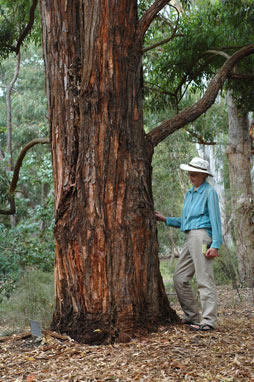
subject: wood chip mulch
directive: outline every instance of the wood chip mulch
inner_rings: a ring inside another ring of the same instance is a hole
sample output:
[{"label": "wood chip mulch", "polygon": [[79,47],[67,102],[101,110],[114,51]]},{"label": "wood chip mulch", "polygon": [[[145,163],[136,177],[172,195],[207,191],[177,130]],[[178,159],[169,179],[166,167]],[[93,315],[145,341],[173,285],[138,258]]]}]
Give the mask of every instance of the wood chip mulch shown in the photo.
[{"label": "wood chip mulch", "polygon": [[[32,338],[30,332],[0,338],[0,380],[4,382],[65,382],[100,382],[145,381],[176,382],[181,381],[210,382],[254,382],[254,295],[253,290],[240,290],[240,296],[236,291],[229,288],[219,289],[219,320],[217,330],[207,333],[190,331],[188,326],[173,326],[161,329],[157,332],[145,337],[135,339],[128,343],[103,346],[91,346],[78,344],[67,337],[45,331],[41,342],[37,343]],[[175,304],[174,308],[180,314],[179,306]]]}]

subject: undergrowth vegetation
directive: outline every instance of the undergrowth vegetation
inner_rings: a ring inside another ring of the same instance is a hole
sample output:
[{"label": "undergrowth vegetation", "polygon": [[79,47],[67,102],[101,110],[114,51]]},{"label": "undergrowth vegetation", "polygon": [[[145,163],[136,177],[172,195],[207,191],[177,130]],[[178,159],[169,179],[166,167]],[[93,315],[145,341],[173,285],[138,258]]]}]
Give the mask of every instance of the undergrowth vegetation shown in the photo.
[{"label": "undergrowth vegetation", "polygon": [[46,272],[39,270],[30,269],[24,273],[16,284],[15,288],[9,297],[4,297],[0,304],[0,324],[2,328],[0,332],[2,335],[10,332],[14,332],[29,326],[29,319],[40,321],[43,327],[49,327],[51,321],[54,305],[54,291],[53,272]]},{"label": "undergrowth vegetation", "polygon": [[[48,328],[50,325],[54,308],[54,280],[53,271],[47,271],[28,267],[22,273],[14,272],[16,278],[20,275],[18,280],[12,284],[11,292],[7,295],[5,290],[0,294],[1,298],[0,307],[0,335],[5,335],[22,330],[29,326],[29,319],[38,320],[44,328]],[[236,281],[234,274],[233,258],[229,259],[225,249],[222,247],[221,256],[214,261],[214,273],[217,286],[225,286],[231,283],[232,279]],[[175,258],[162,258],[160,261],[160,268],[167,294],[171,303],[177,303],[177,299],[174,288],[173,281],[173,274],[177,259]],[[195,278],[192,282],[193,290],[197,290]]]}]

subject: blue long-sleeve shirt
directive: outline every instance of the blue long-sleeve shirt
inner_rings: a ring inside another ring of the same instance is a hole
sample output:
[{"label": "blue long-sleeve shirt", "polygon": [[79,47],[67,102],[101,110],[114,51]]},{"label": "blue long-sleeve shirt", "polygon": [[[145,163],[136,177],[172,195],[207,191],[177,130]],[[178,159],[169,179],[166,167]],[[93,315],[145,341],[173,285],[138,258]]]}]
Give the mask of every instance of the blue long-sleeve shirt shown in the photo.
[{"label": "blue long-sleeve shirt", "polygon": [[205,228],[212,239],[211,248],[215,248],[219,249],[222,243],[221,221],[218,196],[217,193],[211,185],[205,181],[194,191],[194,186],[187,192],[185,197],[184,206],[181,217],[166,217],[166,225],[179,228],[184,232],[190,230]]}]

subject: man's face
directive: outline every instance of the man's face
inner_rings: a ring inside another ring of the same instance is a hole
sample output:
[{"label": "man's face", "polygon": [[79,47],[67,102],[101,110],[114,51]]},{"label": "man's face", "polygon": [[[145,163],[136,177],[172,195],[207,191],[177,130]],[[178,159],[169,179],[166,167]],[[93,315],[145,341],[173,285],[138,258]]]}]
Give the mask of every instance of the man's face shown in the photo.
[{"label": "man's face", "polygon": [[195,188],[197,188],[203,183],[206,178],[206,174],[199,172],[189,172],[188,175],[190,179],[190,181]]}]

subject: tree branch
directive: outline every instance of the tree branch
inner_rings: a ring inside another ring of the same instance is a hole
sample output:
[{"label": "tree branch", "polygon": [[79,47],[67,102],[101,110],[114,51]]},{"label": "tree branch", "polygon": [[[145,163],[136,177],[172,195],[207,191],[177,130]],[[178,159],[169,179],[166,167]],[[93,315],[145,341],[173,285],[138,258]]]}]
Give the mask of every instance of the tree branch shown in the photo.
[{"label": "tree branch", "polygon": [[15,50],[16,54],[18,54],[20,50],[20,48],[27,35],[28,35],[31,30],[34,23],[35,13],[36,8],[38,1],[39,0],[33,0],[32,7],[31,5],[29,16],[29,21],[27,25],[19,38],[16,45]]},{"label": "tree branch", "polygon": [[248,80],[253,81],[254,79],[254,74],[250,75],[252,74],[246,74],[236,73],[232,73],[230,74],[229,74],[228,78],[232,79],[241,80]]},{"label": "tree branch", "polygon": [[189,123],[195,120],[210,108],[214,102],[219,91],[222,87],[225,81],[229,75],[235,64],[243,58],[249,55],[254,53],[254,44],[251,44],[244,47],[238,51],[233,54],[224,64],[211,81],[203,97],[196,103],[192,106],[184,110],[180,113],[171,119],[164,122],[160,125],[155,128],[147,135],[147,139],[149,140],[153,147],[157,145],[168,136],[177,130],[183,127]]},{"label": "tree branch", "polygon": [[195,74],[194,74],[193,70],[195,66],[198,62],[203,56],[203,53],[202,55],[198,57],[195,61],[190,64],[189,69],[182,78],[178,84],[177,89],[176,87],[175,94],[176,94],[180,91],[182,87],[186,82],[188,77],[189,77],[189,79],[185,87],[185,90],[182,92],[181,93],[178,99],[179,102],[183,97],[188,89],[189,85],[192,81],[195,76],[202,73],[204,68],[212,61],[213,57],[208,58]]},{"label": "tree branch", "polygon": [[157,18],[168,25],[171,29],[173,32],[174,28],[173,23],[167,19],[163,16],[161,15],[157,15]]},{"label": "tree branch", "polygon": [[186,129],[186,130],[189,134],[197,139],[199,144],[208,145],[216,145],[216,142],[210,142],[204,141],[202,137],[199,136],[199,135],[192,131],[188,129]]},{"label": "tree branch", "polygon": [[[253,81],[254,79],[254,74],[245,74],[237,73],[236,70],[234,70],[232,74],[231,72],[228,77],[228,78],[233,79],[239,80],[240,79],[245,80],[249,80]],[[209,53],[215,54],[216,55],[220,55],[228,59],[230,56],[225,52],[221,50],[207,50],[209,51],[205,51],[204,54]],[[233,68],[235,69],[237,68]]]},{"label": "tree branch", "polygon": [[22,165],[22,162],[28,150],[35,145],[40,144],[47,144],[49,143],[49,139],[47,138],[38,138],[31,141],[24,147],[20,153],[18,158],[14,169],[12,181],[10,187],[10,193],[14,193],[18,181],[20,169]]},{"label": "tree branch", "polygon": [[174,38],[178,37],[182,37],[186,36],[183,34],[179,34],[173,33],[170,37],[163,40],[150,46],[143,49],[142,52],[143,53],[144,53],[157,47],[165,44]]},{"label": "tree branch", "polygon": [[14,215],[16,211],[14,195],[12,194],[11,193],[8,199],[10,204],[10,210],[1,210],[0,208],[0,214],[5,215]]},{"label": "tree branch", "polygon": [[209,54],[209,53],[217,55],[220,55],[226,58],[227,59],[231,58],[229,57],[231,56],[227,53],[221,50],[217,50],[213,49],[215,50],[209,50],[205,51],[202,55]]},{"label": "tree branch", "polygon": [[144,37],[145,33],[149,27],[151,23],[154,19],[159,11],[164,8],[165,5],[168,4],[169,0],[155,0],[151,7],[147,10],[141,18],[139,22],[139,30],[142,38]]},{"label": "tree branch", "polygon": [[31,141],[24,147],[20,153],[14,168],[13,176],[10,187],[9,191],[10,195],[9,196],[10,210],[0,210],[0,214],[5,215],[11,215],[15,214],[16,209],[15,206],[15,202],[14,193],[18,182],[20,169],[22,165],[22,162],[28,150],[35,145],[40,144],[48,144],[50,139],[46,138],[39,138]]},{"label": "tree branch", "polygon": [[[175,93],[170,92],[164,89],[158,85],[147,81],[145,81],[144,86],[149,90],[158,92],[162,94],[168,95],[172,97],[175,97]],[[150,87],[145,84],[151,85],[154,87]]]},{"label": "tree branch", "polygon": [[147,52],[148,51],[164,44],[168,42],[174,38],[176,37],[185,36],[182,34],[176,34],[178,26],[180,15],[180,14],[177,8],[174,6],[170,4],[168,4],[176,10],[178,15],[177,20],[173,29],[171,36],[166,39],[163,40],[149,47],[143,49],[143,53]]}]

